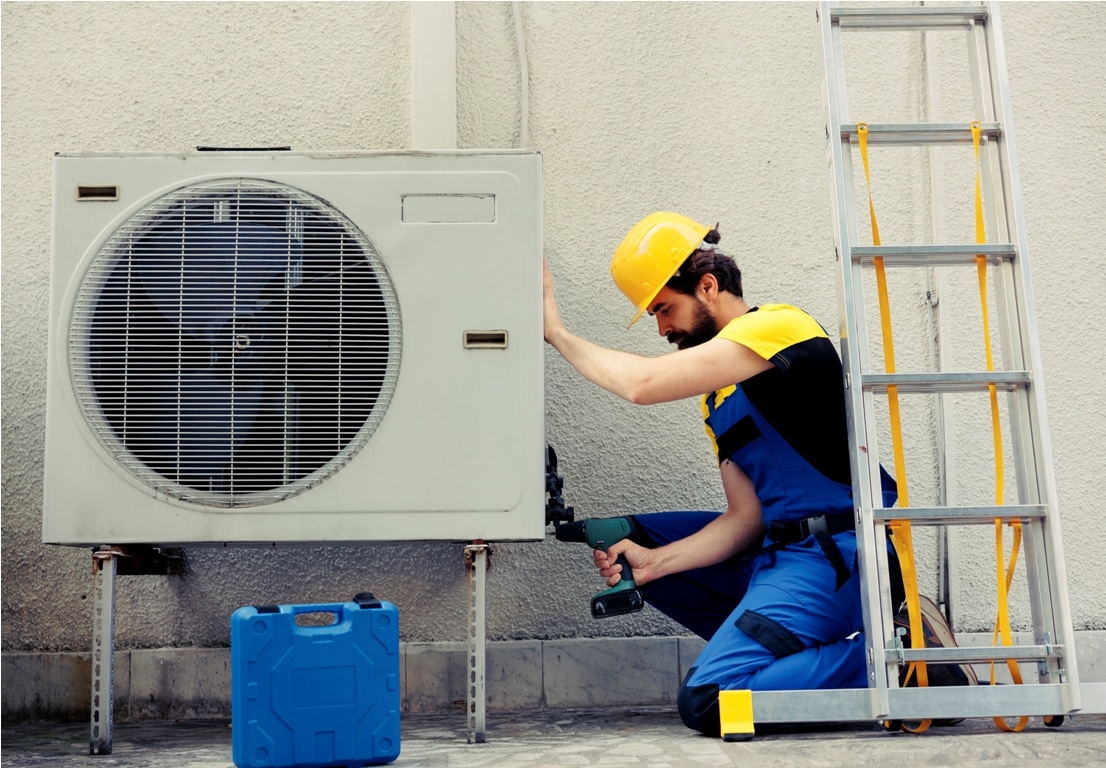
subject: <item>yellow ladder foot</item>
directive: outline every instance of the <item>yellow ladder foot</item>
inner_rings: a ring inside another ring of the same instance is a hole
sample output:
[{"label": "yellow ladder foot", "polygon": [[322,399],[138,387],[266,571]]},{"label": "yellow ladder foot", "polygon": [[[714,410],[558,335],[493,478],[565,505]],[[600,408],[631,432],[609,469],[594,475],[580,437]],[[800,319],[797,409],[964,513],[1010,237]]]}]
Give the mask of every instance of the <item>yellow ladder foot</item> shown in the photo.
[{"label": "yellow ladder foot", "polygon": [[724,741],[729,742],[737,742],[753,740],[754,732],[752,697],[752,690],[721,690],[719,694],[720,732]]}]

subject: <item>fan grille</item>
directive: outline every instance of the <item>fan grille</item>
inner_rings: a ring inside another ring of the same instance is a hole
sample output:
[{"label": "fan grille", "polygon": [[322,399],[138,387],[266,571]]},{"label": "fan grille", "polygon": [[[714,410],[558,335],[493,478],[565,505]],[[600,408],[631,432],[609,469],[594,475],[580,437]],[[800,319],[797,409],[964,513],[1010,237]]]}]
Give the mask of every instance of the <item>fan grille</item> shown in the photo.
[{"label": "fan grille", "polygon": [[253,179],[231,179],[185,186],[156,200],[127,220],[96,253],[77,293],[70,329],[69,363],[77,399],[89,426],[109,453],[132,474],[161,494],[197,504],[225,508],[267,504],[294,496],[332,476],[365,445],[383,417],[396,384],[400,357],[401,331],[397,299],[382,259],[360,229],[325,201],[296,188]]}]

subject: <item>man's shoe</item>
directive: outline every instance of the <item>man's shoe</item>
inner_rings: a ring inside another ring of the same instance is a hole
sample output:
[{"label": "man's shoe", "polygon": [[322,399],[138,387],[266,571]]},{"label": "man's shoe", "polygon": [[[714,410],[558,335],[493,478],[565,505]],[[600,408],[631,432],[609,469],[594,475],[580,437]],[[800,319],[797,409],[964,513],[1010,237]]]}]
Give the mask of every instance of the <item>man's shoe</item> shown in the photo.
[{"label": "man's shoe", "polygon": [[[919,596],[921,616],[926,648],[945,647],[957,647],[954,634],[937,605],[929,597]],[[962,685],[977,685],[979,680],[971,664],[942,664],[926,663],[928,685],[932,687]],[[903,647],[908,649],[912,647],[909,616],[907,610],[902,610],[894,616],[894,625],[897,630],[900,626],[906,630],[902,638]],[[902,666],[899,679],[900,687],[918,686],[916,673],[906,680],[910,664]],[[963,718],[933,720],[933,725],[948,726],[962,722]]]}]

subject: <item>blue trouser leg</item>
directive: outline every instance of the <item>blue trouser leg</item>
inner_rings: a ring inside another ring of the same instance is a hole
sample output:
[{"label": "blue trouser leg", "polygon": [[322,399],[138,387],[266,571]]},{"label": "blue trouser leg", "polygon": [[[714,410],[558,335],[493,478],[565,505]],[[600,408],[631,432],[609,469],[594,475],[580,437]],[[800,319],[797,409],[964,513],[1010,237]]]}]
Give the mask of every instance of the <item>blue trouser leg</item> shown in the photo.
[{"label": "blue trouser leg", "polygon": [[[716,565],[666,577],[642,586],[646,601],[709,642],[686,677],[678,698],[680,713],[687,726],[715,736],[719,730],[718,691],[729,689],[778,690],[866,687],[865,647],[861,636],[845,639],[863,627],[858,575],[855,571],[855,535],[842,533],[834,538],[841,553],[855,572],[841,588],[835,591],[836,573],[814,537],[745,561],[737,556]],[[661,546],[693,534],[719,515],[711,512],[667,512],[633,516],[654,546]]]},{"label": "blue trouser leg", "polygon": [[[642,586],[640,590],[648,603],[702,638],[709,640],[732,612],[743,597],[753,569],[753,563],[736,557],[715,565],[671,575]],[[721,514],[716,512],[689,511],[685,512],[666,512],[635,515],[634,519],[644,531],[653,545],[660,546],[682,539],[696,532]]]},{"label": "blue trouser leg", "polygon": [[[864,643],[860,637],[846,638],[863,627],[858,574],[854,572],[841,589],[833,590],[835,575],[814,537],[781,550],[758,556],[746,595],[714,635],[685,679],[678,698],[681,716],[690,728],[717,735],[719,724],[717,702],[719,689],[779,690],[865,687],[867,683]],[[848,562],[855,562],[855,536],[843,533],[834,538]]]},{"label": "blue trouser leg", "polygon": [[[834,573],[813,538],[779,551],[760,556],[746,595],[704,650],[696,663],[699,671],[689,682],[715,682],[726,688],[751,688],[766,690],[848,687],[865,684],[865,664],[859,666],[859,676],[852,674],[858,670],[828,655],[816,656],[807,653],[843,639],[863,627],[861,611],[858,576],[855,572],[840,590],[833,591]],[[799,655],[821,662],[816,666],[802,666],[799,674],[790,676],[792,657]]]}]

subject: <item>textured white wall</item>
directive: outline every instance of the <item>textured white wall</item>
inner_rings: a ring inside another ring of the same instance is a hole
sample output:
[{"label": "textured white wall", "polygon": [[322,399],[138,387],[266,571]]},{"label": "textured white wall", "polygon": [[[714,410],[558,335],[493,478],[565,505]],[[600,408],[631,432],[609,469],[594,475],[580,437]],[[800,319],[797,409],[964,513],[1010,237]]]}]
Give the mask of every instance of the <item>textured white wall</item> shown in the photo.
[{"label": "textured white wall", "polygon": [[[397,149],[409,147],[409,7],[400,3],[159,3],[9,3],[3,5],[3,236],[3,650],[86,649],[91,635],[89,553],[40,545],[51,157],[56,150],[182,151],[198,145],[292,145],[296,150]],[[647,321],[626,332],[630,306],[610,283],[607,270],[611,250],[632,223],[654,209],[673,209],[722,226],[722,245],[738,258],[753,302],[786,301],[804,306],[833,333],[837,317],[822,113],[820,47],[813,3],[527,3],[520,6],[529,74],[529,145],[544,154],[545,240],[566,322],[597,342],[654,355],[667,351]],[[1106,358],[1095,343],[1093,322],[1106,288],[1100,180],[1106,175],[1106,136],[1102,76],[1106,69],[1106,4],[1004,3],[1002,7],[1074,617],[1078,628],[1106,628],[1106,545],[1097,530],[1106,412]],[[186,578],[136,577],[119,581],[118,646],[225,645],[229,614],[240,604],[332,601],[367,587],[400,605],[405,641],[462,640],[466,592],[459,545],[401,543],[367,548],[189,549],[191,569]],[[562,459],[566,499],[581,517],[673,508],[719,508],[721,497],[695,402],[635,408],[585,383],[551,351],[547,358],[547,433]],[[675,633],[678,629],[654,612],[597,623],[586,616],[587,598],[601,587],[583,547],[547,542],[494,547],[488,613],[492,638]],[[510,3],[457,4],[458,144],[465,149],[519,145],[519,62]],[[986,563],[989,545],[967,540],[953,554],[966,568],[960,603],[963,628],[986,627],[993,579]],[[906,280],[893,286],[904,359],[924,362],[929,352],[926,286]],[[927,229],[930,197],[897,189],[885,179],[879,186],[881,225],[913,236]],[[868,119],[883,120],[877,108],[917,113],[927,102],[917,81],[856,92]],[[875,45],[859,54],[879,78],[921,56],[915,47]],[[938,458],[919,449],[921,493],[930,492]],[[974,493],[983,470],[964,457],[957,480]],[[931,428],[936,416],[922,407],[910,422]],[[922,565],[932,584],[933,554],[927,550]]]}]

